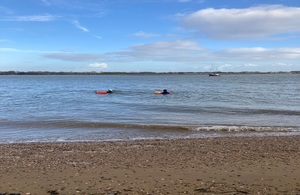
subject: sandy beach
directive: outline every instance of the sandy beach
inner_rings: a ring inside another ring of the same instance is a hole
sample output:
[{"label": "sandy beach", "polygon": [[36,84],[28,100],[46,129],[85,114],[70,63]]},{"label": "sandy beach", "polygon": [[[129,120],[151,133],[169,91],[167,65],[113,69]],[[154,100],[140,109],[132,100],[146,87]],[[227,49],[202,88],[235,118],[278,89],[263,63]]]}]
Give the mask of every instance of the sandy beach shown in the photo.
[{"label": "sandy beach", "polygon": [[172,140],[153,140],[122,142],[82,143],[39,143],[17,144],[0,144],[0,167],[0,194],[87,194],[300,194],[300,136],[280,137],[273,137],[250,137],[216,138]]}]

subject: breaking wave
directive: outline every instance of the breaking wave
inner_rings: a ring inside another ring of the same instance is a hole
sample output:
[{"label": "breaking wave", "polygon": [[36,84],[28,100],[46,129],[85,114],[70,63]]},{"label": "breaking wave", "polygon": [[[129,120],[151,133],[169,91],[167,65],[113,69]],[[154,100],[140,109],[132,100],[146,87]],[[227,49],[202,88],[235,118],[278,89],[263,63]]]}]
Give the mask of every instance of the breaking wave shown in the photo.
[{"label": "breaking wave", "polygon": [[212,132],[289,132],[300,131],[300,128],[298,127],[279,127],[277,126],[271,127],[263,126],[265,127],[253,126],[227,126],[219,125],[216,125],[212,126],[205,126],[195,127],[191,129],[195,131]]},{"label": "breaking wave", "polygon": [[221,132],[226,133],[235,132],[233,133],[242,132],[295,132],[300,131],[300,126],[261,126],[223,125],[167,125],[145,124],[140,124],[118,123],[92,122],[72,121],[19,121],[10,122],[6,121],[0,121],[1,126],[20,128],[29,128],[52,129],[78,129],[76,128],[85,129],[99,129],[103,128],[110,129],[132,129],[149,130],[182,131],[207,132]]}]

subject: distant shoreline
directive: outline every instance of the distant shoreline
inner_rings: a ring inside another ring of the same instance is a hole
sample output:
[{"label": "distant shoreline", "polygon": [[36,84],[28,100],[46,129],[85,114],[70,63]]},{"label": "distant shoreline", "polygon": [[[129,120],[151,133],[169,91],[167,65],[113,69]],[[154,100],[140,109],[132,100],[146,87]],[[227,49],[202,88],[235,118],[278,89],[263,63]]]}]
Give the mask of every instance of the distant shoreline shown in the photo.
[{"label": "distant shoreline", "polygon": [[[163,74],[170,75],[207,75],[211,72],[60,72],[40,71],[26,71],[28,72],[20,71],[0,71],[0,75],[159,75]],[[223,75],[230,75],[235,74],[233,75],[246,74],[300,74],[300,71],[292,71],[286,72],[282,71],[276,72],[260,72],[256,71],[230,72],[223,72],[217,71],[219,72],[214,72]]]}]

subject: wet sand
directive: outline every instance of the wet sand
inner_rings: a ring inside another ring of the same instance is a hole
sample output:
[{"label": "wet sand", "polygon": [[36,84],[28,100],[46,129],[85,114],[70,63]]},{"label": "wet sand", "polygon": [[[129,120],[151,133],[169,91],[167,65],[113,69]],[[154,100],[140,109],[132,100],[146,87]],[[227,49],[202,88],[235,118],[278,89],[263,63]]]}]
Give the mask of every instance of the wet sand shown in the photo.
[{"label": "wet sand", "polygon": [[290,137],[256,137],[216,138],[173,140],[153,140],[124,142],[80,143],[40,143],[18,144],[0,144],[0,193],[31,194],[153,194],[260,194],[300,194],[300,137],[295,135]]}]

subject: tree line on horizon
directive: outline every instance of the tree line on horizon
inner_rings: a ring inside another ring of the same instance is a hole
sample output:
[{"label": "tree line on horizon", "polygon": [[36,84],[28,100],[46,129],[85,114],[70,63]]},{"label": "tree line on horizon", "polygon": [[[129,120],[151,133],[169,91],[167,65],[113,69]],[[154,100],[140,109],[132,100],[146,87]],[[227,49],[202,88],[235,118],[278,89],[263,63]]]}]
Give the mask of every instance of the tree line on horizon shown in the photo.
[{"label": "tree line on horizon", "polygon": [[[208,74],[211,72],[61,72],[41,71],[26,71],[28,72],[22,71],[0,71],[0,75],[105,75],[124,74]],[[225,74],[300,74],[300,71],[290,71],[284,72],[286,71],[270,72],[248,71],[236,72],[226,72],[218,71],[214,73]]]}]

